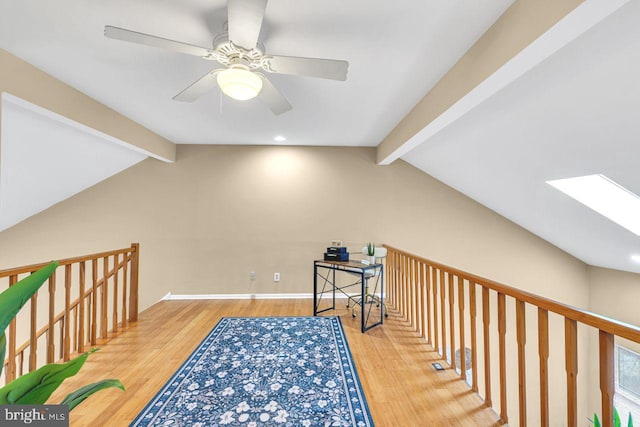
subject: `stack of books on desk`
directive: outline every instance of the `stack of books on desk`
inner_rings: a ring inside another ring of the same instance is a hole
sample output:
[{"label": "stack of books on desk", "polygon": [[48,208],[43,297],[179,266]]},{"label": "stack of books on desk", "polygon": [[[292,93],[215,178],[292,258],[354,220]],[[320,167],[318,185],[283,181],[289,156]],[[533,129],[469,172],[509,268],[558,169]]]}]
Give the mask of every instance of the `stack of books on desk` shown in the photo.
[{"label": "stack of books on desk", "polygon": [[349,254],[346,247],[339,247],[333,246],[327,248],[327,250],[324,254],[324,261],[349,261]]}]

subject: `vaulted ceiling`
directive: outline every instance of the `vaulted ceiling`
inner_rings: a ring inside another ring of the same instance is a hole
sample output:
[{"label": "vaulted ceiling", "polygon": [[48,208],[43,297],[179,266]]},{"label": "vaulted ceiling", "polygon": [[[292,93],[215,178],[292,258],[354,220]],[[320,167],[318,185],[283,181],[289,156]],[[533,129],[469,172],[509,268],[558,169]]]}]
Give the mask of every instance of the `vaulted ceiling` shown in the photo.
[{"label": "vaulted ceiling", "polygon": [[[412,109],[420,102],[509,8],[532,0],[399,2],[270,0],[260,38],[268,53],[348,60],[350,66],[346,82],[295,76],[269,75],[294,109],[276,117],[257,99],[242,103],[222,96],[216,88],[191,104],[173,102],[171,98],[213,68],[211,61],[103,37],[104,25],[113,25],[209,48],[226,20],[225,0],[186,0],[181,2],[142,0],[61,0],[54,2],[0,0],[0,47],[17,56],[177,144],[274,144],[275,135],[283,135],[291,145],[379,146],[405,122],[417,119]],[[438,119],[420,125],[417,133],[409,134],[387,161],[401,158],[590,264],[640,272],[629,256],[640,251],[639,238],[544,184],[546,180],[600,172],[640,194],[640,174],[634,168],[638,153],[640,86],[635,76],[640,75],[640,0],[587,0],[524,49],[497,69],[473,91],[453,103]]]}]

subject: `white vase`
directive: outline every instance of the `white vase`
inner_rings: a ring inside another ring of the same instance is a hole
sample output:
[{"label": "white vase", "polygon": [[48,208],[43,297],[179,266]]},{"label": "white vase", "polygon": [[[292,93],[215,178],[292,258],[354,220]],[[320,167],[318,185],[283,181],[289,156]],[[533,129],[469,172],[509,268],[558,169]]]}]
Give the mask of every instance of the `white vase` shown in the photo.
[{"label": "white vase", "polygon": [[376,260],[375,256],[368,256],[368,258],[370,265],[376,264]]}]

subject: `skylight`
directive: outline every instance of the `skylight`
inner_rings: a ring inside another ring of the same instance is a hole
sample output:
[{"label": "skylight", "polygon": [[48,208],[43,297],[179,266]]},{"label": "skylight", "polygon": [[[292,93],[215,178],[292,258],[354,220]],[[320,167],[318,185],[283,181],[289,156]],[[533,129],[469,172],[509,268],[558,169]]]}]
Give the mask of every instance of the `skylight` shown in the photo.
[{"label": "skylight", "polygon": [[640,236],[640,197],[603,175],[598,174],[548,181],[547,183],[562,192],[637,235]]}]

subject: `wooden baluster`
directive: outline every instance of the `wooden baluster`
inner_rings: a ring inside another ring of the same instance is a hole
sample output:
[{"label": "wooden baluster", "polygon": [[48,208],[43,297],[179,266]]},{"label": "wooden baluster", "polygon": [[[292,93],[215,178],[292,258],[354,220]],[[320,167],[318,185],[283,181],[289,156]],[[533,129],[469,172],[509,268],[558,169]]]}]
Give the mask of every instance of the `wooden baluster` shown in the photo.
[{"label": "wooden baluster", "polygon": [[400,273],[401,275],[400,268],[401,268],[400,261],[400,253],[396,253],[394,261],[394,273],[393,271],[394,279],[394,307],[400,314],[400,304],[401,306],[400,297],[400,284],[401,280]]},{"label": "wooden baluster", "polygon": [[427,337],[427,343],[428,343],[433,345],[431,327],[431,312],[432,314],[430,293],[431,285],[431,279],[430,266],[425,263],[425,286],[426,308],[425,316],[426,320],[426,325],[425,325]]},{"label": "wooden baluster", "polygon": [[[387,308],[393,304],[392,286],[391,279],[391,267],[393,255],[391,251],[387,251],[387,262],[385,266],[384,273],[384,282],[385,290],[384,301]],[[124,258],[125,263],[122,267],[123,269],[127,262],[127,256],[125,253]],[[123,272],[123,278],[126,277],[126,273]],[[124,286],[123,292],[126,292],[126,286]],[[124,326],[124,320],[121,325]]]},{"label": "wooden baluster", "polygon": [[526,332],[526,325],[525,302],[517,300],[516,303],[516,328],[517,336],[518,358],[518,376],[519,398],[519,424],[521,427],[525,427],[527,423],[526,410],[526,362],[525,358]]},{"label": "wooden baluster", "polygon": [[441,268],[440,273],[440,288],[441,322],[441,330],[442,338],[441,336],[442,346],[442,357],[446,362],[447,358],[446,331],[446,322],[445,299],[445,273]]},{"label": "wooden baluster", "polygon": [[405,319],[405,264],[406,260],[404,255],[400,253],[399,260],[399,289],[400,293],[399,310],[403,320]]},{"label": "wooden baluster", "polygon": [[86,349],[87,345],[91,347],[91,334],[92,320],[91,322],[92,304],[93,292],[92,287],[89,291],[88,297],[86,300],[86,323],[85,327],[86,333],[86,339],[84,344]]},{"label": "wooden baluster", "polygon": [[409,325],[413,328],[415,328],[415,311],[414,307],[415,301],[415,282],[414,278],[415,264],[414,260],[412,258],[408,258],[408,317]]},{"label": "wooden baluster", "polygon": [[416,260],[416,276],[415,280],[416,286],[416,330],[421,338],[423,336],[422,315],[423,310],[423,306],[422,287],[423,283],[421,279],[421,274],[422,268],[420,260]]},{"label": "wooden baluster", "polygon": [[97,276],[98,264],[97,259],[92,259],[92,285],[91,308],[91,346],[96,345],[97,339],[97,322],[98,300],[98,285],[97,287],[98,281]]},{"label": "wooden baluster", "polygon": [[37,307],[38,291],[31,297],[30,306],[30,334],[29,357],[29,372],[34,371],[37,366],[37,331],[38,327],[37,318]]},{"label": "wooden baluster", "polygon": [[409,321],[409,266],[410,260],[408,256],[404,256],[403,269],[403,291],[404,295],[403,302],[403,316],[406,321]]},{"label": "wooden baluster", "polygon": [[488,407],[492,407],[491,387],[490,352],[490,337],[489,333],[490,317],[490,310],[489,289],[483,286],[482,290],[483,322],[484,370],[485,395],[484,397],[485,403]]},{"label": "wooden baluster", "polygon": [[415,330],[416,329],[415,316],[415,311],[416,313],[415,306],[416,299],[415,288],[415,269],[416,263],[414,259],[410,257],[409,280],[410,289],[409,300],[409,310],[410,314],[409,319],[411,327]]},{"label": "wooden baluster", "polygon": [[614,378],[614,335],[601,330],[599,330],[599,360],[600,382],[602,413],[602,427],[613,427],[613,400],[615,389]]},{"label": "wooden baluster", "polygon": [[395,272],[393,273],[395,277],[394,282],[395,295],[394,300],[394,306],[399,313],[400,311],[400,254],[396,253],[395,261],[394,259],[393,264]]},{"label": "wooden baluster", "polygon": [[398,305],[399,311],[403,320],[405,315],[404,308],[404,261],[405,263],[404,255],[399,254],[398,263],[398,284],[399,298]]},{"label": "wooden baluster", "polygon": [[567,427],[577,427],[577,377],[578,371],[577,348],[577,321],[565,318],[565,355],[567,382]]},{"label": "wooden baluster", "polygon": [[[127,323],[127,289],[128,267],[128,255],[124,253],[123,276],[123,284],[122,307],[122,314],[121,312],[122,320],[122,326],[124,327]],[[385,269],[385,273],[388,280],[389,277],[389,269]],[[386,291],[389,292],[389,290]]]},{"label": "wooden baluster", "polygon": [[504,423],[508,423],[507,406],[506,373],[506,343],[505,339],[506,331],[506,306],[505,295],[501,293],[498,293],[498,321],[499,343],[499,359],[500,381],[500,418]]},{"label": "wooden baluster", "polygon": [[423,294],[422,266],[422,263],[416,260],[416,308],[416,321],[417,331],[420,337],[424,337],[424,331],[422,319],[424,309]]},{"label": "wooden baluster", "polygon": [[466,381],[466,368],[465,339],[464,308],[465,302],[464,293],[464,279],[460,276],[458,276],[458,299],[459,321],[459,332],[460,354],[460,367],[459,365],[461,371],[460,375],[462,379]]},{"label": "wooden baluster", "polygon": [[65,362],[70,360],[70,313],[71,291],[71,264],[67,264],[65,267],[65,298],[64,319],[63,326],[64,324],[63,337],[63,359]]},{"label": "wooden baluster", "polygon": [[549,427],[549,414],[548,375],[549,342],[548,331],[548,311],[538,307],[538,341],[540,370],[540,423],[541,427]]},{"label": "wooden baluster", "polygon": [[402,258],[400,252],[396,256],[396,308],[402,316],[402,289],[401,291],[402,283]]},{"label": "wooden baluster", "polygon": [[100,296],[101,300],[100,321],[100,339],[107,339],[108,337],[108,289],[109,257],[105,256],[103,259],[103,275]]},{"label": "wooden baluster", "polygon": [[395,263],[395,259],[396,255],[394,251],[389,251],[388,255],[388,259],[387,268],[385,269],[385,273],[387,276],[387,287],[388,291],[387,304],[397,309],[396,303],[395,276],[396,272]]},{"label": "wooden baluster", "polygon": [[401,254],[397,253],[395,261],[395,291],[396,295],[395,300],[395,307],[397,311],[401,314]]},{"label": "wooden baluster", "polygon": [[78,312],[79,319],[78,320],[78,329],[77,348],[79,353],[83,353],[85,346],[85,292],[86,268],[85,261],[81,261],[79,264],[79,289]]},{"label": "wooden baluster", "polygon": [[114,254],[114,292],[113,294],[112,329],[114,332],[118,330],[118,305],[119,301],[118,296],[118,282],[119,270],[118,266],[119,260],[119,254]]},{"label": "wooden baluster", "polygon": [[[7,383],[15,379],[17,371],[16,370],[16,319],[15,316],[9,324],[8,343],[8,364],[6,374],[6,381]],[[9,287],[15,285],[18,281],[18,275],[10,275],[9,278]]]},{"label": "wooden baluster", "polygon": [[419,264],[419,292],[420,296],[419,301],[420,309],[418,312],[419,316],[420,334],[421,339],[426,337],[425,322],[426,303],[425,290],[426,284],[424,276],[425,272],[426,265],[421,262]]},{"label": "wooden baluster", "polygon": [[437,297],[438,281],[438,271],[436,267],[432,267],[432,296],[433,318],[433,345],[436,352],[439,352],[438,312],[438,301]]},{"label": "wooden baluster", "polygon": [[64,332],[66,321],[67,320],[65,317],[61,317],[57,323],[58,323],[59,327],[59,332],[58,337],[59,341],[58,346],[59,351],[58,352],[58,360],[63,359],[64,355]]},{"label": "wooden baluster", "polygon": [[454,295],[454,277],[452,273],[448,273],[448,289],[449,317],[449,324],[450,346],[450,364],[451,368],[455,371],[456,367],[456,363],[455,354],[456,350],[455,345],[455,326],[454,303],[455,298]]},{"label": "wooden baluster", "polygon": [[398,253],[392,252],[389,259],[391,263],[387,271],[390,276],[390,284],[389,289],[390,293],[389,298],[390,302],[397,311],[398,308],[398,288],[397,290],[398,282],[397,278],[398,270],[396,260],[398,257]]},{"label": "wooden baluster", "polygon": [[71,349],[72,353],[78,352],[78,305],[75,305],[72,310],[72,314],[71,316],[73,320],[73,338],[71,341],[72,348]]},{"label": "wooden baluster", "polygon": [[129,316],[129,320],[133,322],[137,321],[138,317],[138,284],[139,256],[140,252],[139,243],[133,243],[132,248],[133,252],[132,255],[130,283]]},{"label": "wooden baluster", "polygon": [[55,300],[56,280],[56,276],[55,272],[48,280],[49,288],[49,318],[47,332],[47,363],[54,363],[55,355],[55,326],[54,322],[55,318]]},{"label": "wooden baluster", "polygon": [[19,355],[18,376],[22,376],[24,373],[24,350],[22,351],[20,351]]},{"label": "wooden baluster", "polygon": [[477,393],[478,391],[477,359],[477,348],[476,325],[477,310],[476,291],[476,285],[473,281],[469,280],[469,298],[470,312],[469,310],[470,322],[471,358],[472,381],[471,386],[473,392]]}]

